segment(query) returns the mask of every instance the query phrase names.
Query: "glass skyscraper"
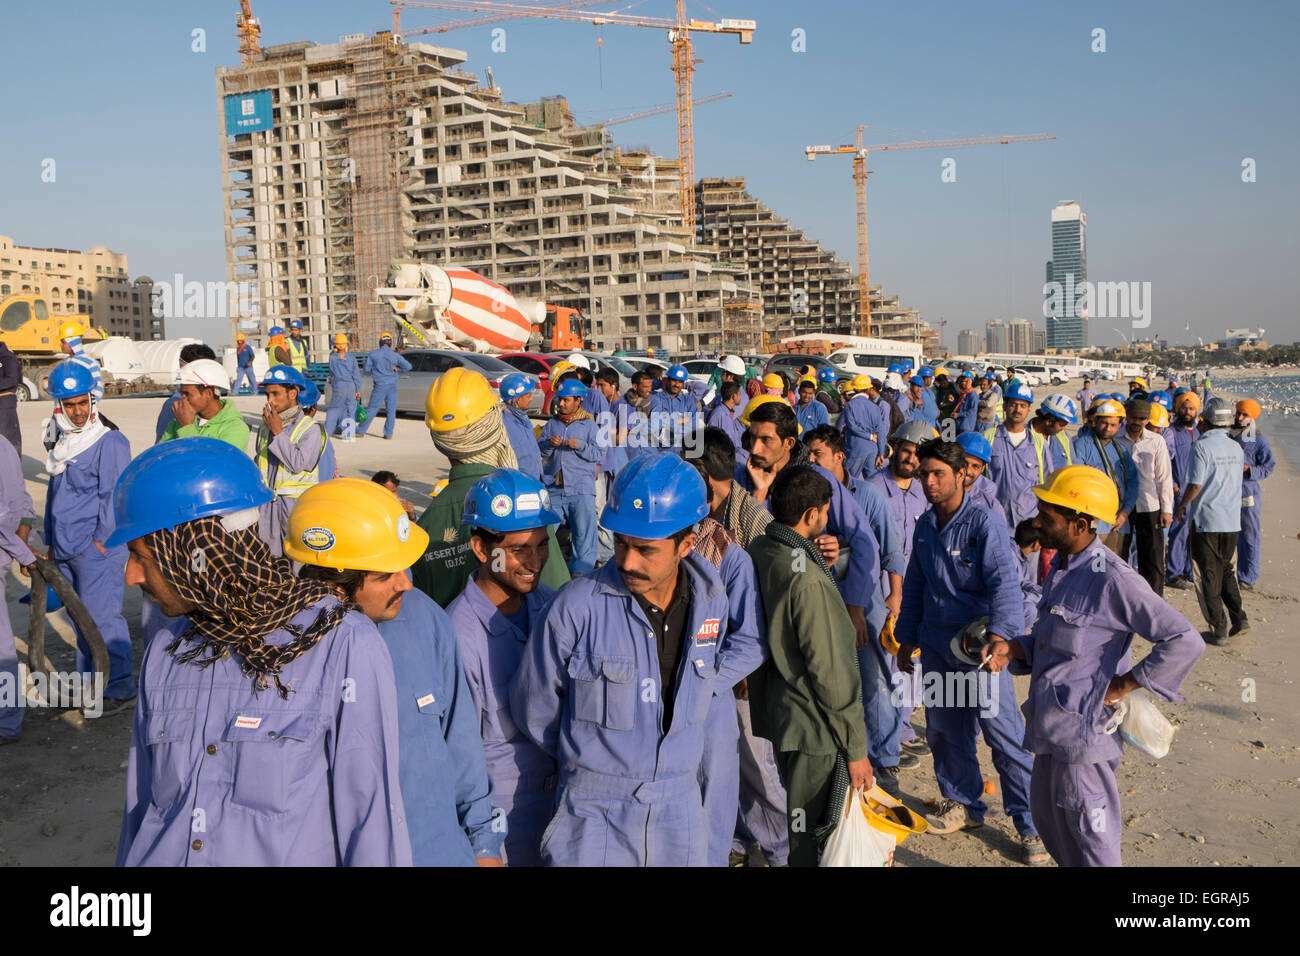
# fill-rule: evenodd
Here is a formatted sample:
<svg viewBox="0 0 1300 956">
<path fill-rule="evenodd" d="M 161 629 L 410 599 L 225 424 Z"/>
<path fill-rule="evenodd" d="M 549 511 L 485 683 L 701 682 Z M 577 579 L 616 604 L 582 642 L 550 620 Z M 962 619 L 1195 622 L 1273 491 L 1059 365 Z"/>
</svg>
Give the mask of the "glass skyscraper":
<svg viewBox="0 0 1300 956">
<path fill-rule="evenodd" d="M 1046 343 L 1048 348 L 1082 348 L 1088 345 L 1087 318 L 1082 305 L 1082 288 L 1087 276 L 1086 259 L 1086 216 L 1076 201 L 1058 202 L 1051 214 L 1052 259 L 1047 263 L 1047 281 L 1059 304 L 1057 308 L 1046 309 Z"/>
</svg>

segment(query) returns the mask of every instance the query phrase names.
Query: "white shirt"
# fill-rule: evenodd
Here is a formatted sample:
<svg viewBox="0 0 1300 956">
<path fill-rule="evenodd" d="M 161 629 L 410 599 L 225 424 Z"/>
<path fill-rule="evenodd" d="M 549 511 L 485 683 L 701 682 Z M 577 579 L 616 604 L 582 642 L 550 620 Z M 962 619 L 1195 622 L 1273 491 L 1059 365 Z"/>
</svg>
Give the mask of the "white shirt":
<svg viewBox="0 0 1300 956">
<path fill-rule="evenodd" d="M 1117 434 L 1115 439 L 1134 459 L 1139 478 L 1139 489 L 1134 512 L 1159 512 L 1172 514 L 1174 509 L 1172 475 L 1169 451 L 1162 435 L 1145 429 L 1140 440 L 1133 441 L 1125 430 Z"/>
</svg>

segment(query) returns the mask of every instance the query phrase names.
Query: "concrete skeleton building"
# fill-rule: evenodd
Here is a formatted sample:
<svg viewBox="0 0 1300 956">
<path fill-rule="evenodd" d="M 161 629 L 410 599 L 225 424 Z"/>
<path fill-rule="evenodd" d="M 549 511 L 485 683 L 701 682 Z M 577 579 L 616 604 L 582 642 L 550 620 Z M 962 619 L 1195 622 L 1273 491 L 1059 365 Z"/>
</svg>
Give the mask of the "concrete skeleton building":
<svg viewBox="0 0 1300 956">
<path fill-rule="evenodd" d="M 589 320 L 589 338 L 600 348 L 661 348 L 673 353 L 760 350 L 764 329 L 776 335 L 855 329 L 856 280 L 848 266 L 746 194 L 743 179 L 705 180 L 697 185 L 698 223 L 683 227 L 677 192 L 677 162 L 641 149 L 612 149 L 606 129 L 578 126 L 561 96 L 527 104 L 508 103 L 493 82 L 459 70 L 467 53 L 381 35 L 345 37 L 335 44 L 295 43 L 266 48 L 254 63 L 217 70 L 218 105 L 224 118 L 220 143 L 228 282 L 256 287 L 256 314 L 232 318 L 232 327 L 263 341 L 267 328 L 300 318 L 315 355 L 324 355 L 333 332 L 348 332 L 362 349 L 396 326 L 391 312 L 372 291 L 386 284 L 391 261 L 412 260 L 471 268 L 513 293 L 580 310 Z M 873 306 L 873 320 L 920 336 L 928 330 L 915 311 L 899 307 L 896 295 Z"/>
<path fill-rule="evenodd" d="M 100 245 L 83 252 L 78 250 L 19 246 L 12 238 L 0 235 L 0 296 L 23 293 L 39 295 L 46 299 L 53 316 L 85 314 L 95 326 L 113 335 L 146 341 L 165 338 L 164 319 L 154 313 L 153 281 L 146 276 L 130 280 L 126 254 L 114 252 Z"/>
</svg>

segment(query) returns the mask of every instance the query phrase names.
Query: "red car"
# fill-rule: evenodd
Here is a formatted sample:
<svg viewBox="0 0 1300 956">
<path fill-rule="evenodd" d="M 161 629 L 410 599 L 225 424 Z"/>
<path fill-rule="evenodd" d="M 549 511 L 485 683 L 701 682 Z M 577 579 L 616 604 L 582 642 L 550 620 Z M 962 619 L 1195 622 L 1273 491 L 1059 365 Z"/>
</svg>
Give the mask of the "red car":
<svg viewBox="0 0 1300 956">
<path fill-rule="evenodd" d="M 536 376 L 539 380 L 543 395 L 542 409 L 550 409 L 553 387 L 551 371 L 553 366 L 564 359 L 563 355 L 556 353 L 540 353 L 516 352 L 495 356 L 519 371 Z"/>
</svg>

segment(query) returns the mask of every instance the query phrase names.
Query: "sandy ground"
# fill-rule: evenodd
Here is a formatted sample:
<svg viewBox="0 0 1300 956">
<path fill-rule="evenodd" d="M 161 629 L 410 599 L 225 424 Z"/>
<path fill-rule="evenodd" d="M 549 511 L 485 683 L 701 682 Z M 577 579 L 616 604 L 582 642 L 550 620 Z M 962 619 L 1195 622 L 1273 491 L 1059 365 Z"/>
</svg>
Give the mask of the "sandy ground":
<svg viewBox="0 0 1300 956">
<path fill-rule="evenodd" d="M 1213 866 L 1294 864 L 1300 861 L 1300 701 L 1295 692 L 1294 623 L 1300 615 L 1300 488 L 1296 471 L 1283 460 L 1265 485 L 1264 566 L 1258 587 L 1244 596 L 1253 630 L 1227 647 L 1209 647 L 1185 685 L 1186 703 L 1160 706 L 1179 729 L 1169 756 L 1157 763 L 1129 748 L 1119 774 L 1124 824 L 1123 854 L 1127 865 Z M 114 861 L 121 814 L 132 712 L 84 721 L 75 710 L 28 710 L 20 743 L 0 749 L 0 865 L 104 866 Z M 370 437 L 336 447 L 341 475 L 368 477 L 380 468 L 394 471 L 402 478 L 402 493 L 422 509 L 432 485 L 446 474 L 446 461 L 433 448 L 421 420 L 398 420 L 394 441 Z M 990 798 L 989 826 L 974 833 L 913 837 L 896 852 L 897 863 L 912 866 L 1010 865 L 1020 858 L 1015 833 L 996 795 Z M 103 408 L 139 452 L 150 445 L 161 399 L 112 399 Z M 38 513 L 42 511 L 47 480 L 39 450 L 39 424 L 50 406 L 29 402 L 20 411 L 26 450 L 22 463 Z M 25 659 L 28 610 L 17 602 L 28 586 L 12 565 L 6 572 L 5 593 L 21 659 Z M 57 668 L 73 669 L 72 632 L 64 611 L 49 616 L 48 650 Z M 901 776 L 906 800 L 915 804 L 939 796 L 927 758 Z M 1204 627 L 1193 592 L 1168 591 L 1167 598 L 1198 627 Z M 124 610 L 139 652 L 140 592 L 128 588 Z M 255 398 L 236 399 L 251 424 L 262 404 Z M 980 746 L 985 779 L 996 780 L 987 748 Z M 1023 701 L 1027 678 L 1019 678 L 1017 695 Z M 1139 640 L 1134 647 L 1139 658 L 1149 646 Z"/>
</svg>

